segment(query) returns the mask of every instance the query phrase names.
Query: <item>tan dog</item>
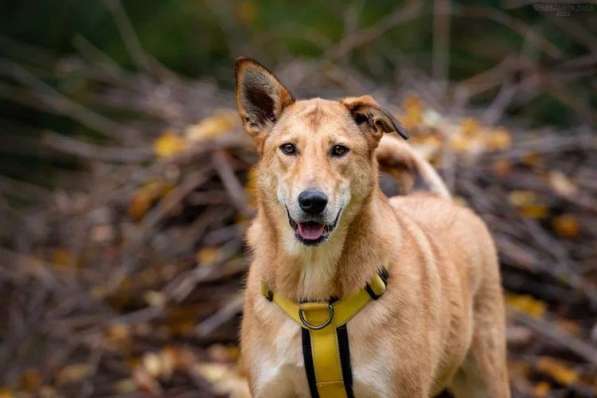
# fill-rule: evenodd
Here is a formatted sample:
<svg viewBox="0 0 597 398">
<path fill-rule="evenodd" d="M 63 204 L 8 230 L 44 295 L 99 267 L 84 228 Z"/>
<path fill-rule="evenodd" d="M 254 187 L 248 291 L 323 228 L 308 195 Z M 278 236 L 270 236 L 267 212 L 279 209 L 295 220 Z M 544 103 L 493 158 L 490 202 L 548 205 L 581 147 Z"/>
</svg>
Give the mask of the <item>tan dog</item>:
<svg viewBox="0 0 597 398">
<path fill-rule="evenodd" d="M 379 300 L 369 302 L 347 325 L 354 397 L 430 398 L 448 387 L 457 398 L 506 398 L 510 396 L 506 365 L 504 308 L 496 253 L 492 239 L 485 225 L 473 212 L 452 202 L 442 182 L 429 164 L 417 157 L 407 145 L 390 136 L 383 138 L 384 132 L 399 131 L 397 123 L 368 96 L 332 101 L 318 98 L 296 101 L 287 89 L 265 68 L 250 59 L 239 59 L 236 64 L 237 104 L 246 131 L 254 139 L 260 155 L 256 176 L 258 214 L 248 233 L 248 242 L 254 253 L 247 282 L 242 330 L 242 357 L 253 397 L 310 397 L 302 352 L 300 327 L 261 293 L 265 282 L 273 291 L 295 301 L 327 301 L 332 297 L 343 298 L 362 288 L 382 264 L 389 272 L 387 290 Z M 435 192 L 387 199 L 378 186 L 378 157 L 382 165 L 401 165 L 418 171 Z"/>
</svg>

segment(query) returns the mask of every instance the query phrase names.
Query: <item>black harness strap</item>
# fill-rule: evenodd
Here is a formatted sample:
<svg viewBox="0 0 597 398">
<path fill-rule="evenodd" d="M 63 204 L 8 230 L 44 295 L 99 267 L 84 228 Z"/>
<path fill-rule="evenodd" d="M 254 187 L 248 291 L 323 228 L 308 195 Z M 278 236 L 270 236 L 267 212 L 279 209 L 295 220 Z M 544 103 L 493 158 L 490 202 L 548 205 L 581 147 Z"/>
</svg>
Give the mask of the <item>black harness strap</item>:
<svg viewBox="0 0 597 398">
<path fill-rule="evenodd" d="M 312 398 L 319 398 L 319 394 L 317 388 L 314 365 L 313 360 L 310 334 L 308 329 L 304 328 L 301 328 L 302 334 L 302 341 L 303 355 L 306 373 L 310 392 Z"/>
<path fill-rule="evenodd" d="M 354 398 L 353 387 L 352 369 L 351 367 L 350 354 L 348 333 L 346 324 L 337 328 L 337 337 L 338 341 L 340 358 L 341 362 L 343 379 L 345 388 L 346 394 L 348 398 Z"/>
</svg>

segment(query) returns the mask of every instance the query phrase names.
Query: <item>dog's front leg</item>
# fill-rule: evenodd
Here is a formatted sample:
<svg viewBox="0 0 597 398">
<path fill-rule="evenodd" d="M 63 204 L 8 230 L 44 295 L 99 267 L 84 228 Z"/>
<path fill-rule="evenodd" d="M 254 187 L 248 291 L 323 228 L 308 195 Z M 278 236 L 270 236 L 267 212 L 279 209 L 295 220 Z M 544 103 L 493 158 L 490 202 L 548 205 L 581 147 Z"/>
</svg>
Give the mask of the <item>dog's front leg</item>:
<svg viewBox="0 0 597 398">
<path fill-rule="evenodd" d="M 302 378 L 305 374 L 295 367 L 280 363 L 273 358 L 262 356 L 259 360 L 253 362 L 254 366 L 250 369 L 249 376 L 249 381 L 251 392 L 253 398 L 309 398 L 308 386 L 306 382 L 302 384 Z"/>
<path fill-rule="evenodd" d="M 252 389 L 251 394 L 253 398 L 309 398 L 310 396 L 307 390 L 304 394 L 299 394 L 295 389 L 294 383 L 289 379 L 281 377 L 281 378 L 272 379 L 268 382 L 264 380 L 257 380 Z"/>
<path fill-rule="evenodd" d="M 427 370 L 431 368 L 425 365 L 419 360 L 412 358 L 412 362 L 408 363 L 407 361 L 408 355 L 405 354 L 402 358 L 404 358 L 402 362 L 404 364 L 394 374 L 393 381 L 394 393 L 392 396 L 399 398 L 430 398 L 432 393 L 431 391 L 432 385 L 432 374 Z"/>
<path fill-rule="evenodd" d="M 286 391 L 274 390 L 270 390 L 272 391 L 259 391 L 255 393 L 252 393 L 252 398 L 302 398 L 295 393 Z"/>
<path fill-rule="evenodd" d="M 297 398 L 308 397 L 308 390 L 305 391 L 307 395 L 298 394 L 296 390 L 296 384 L 293 379 L 297 372 L 283 366 L 279 367 L 267 360 L 263 360 L 261 365 L 253 368 L 249 373 L 249 382 L 252 398 Z"/>
</svg>

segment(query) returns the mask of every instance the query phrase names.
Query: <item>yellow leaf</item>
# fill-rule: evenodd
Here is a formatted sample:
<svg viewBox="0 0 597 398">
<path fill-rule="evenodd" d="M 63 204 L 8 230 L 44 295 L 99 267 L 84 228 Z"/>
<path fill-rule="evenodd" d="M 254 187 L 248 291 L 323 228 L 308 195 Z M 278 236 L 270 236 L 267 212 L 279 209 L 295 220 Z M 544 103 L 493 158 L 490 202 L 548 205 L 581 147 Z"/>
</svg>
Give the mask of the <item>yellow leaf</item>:
<svg viewBox="0 0 597 398">
<path fill-rule="evenodd" d="M 515 190 L 510 192 L 508 198 L 511 204 L 518 207 L 529 205 L 534 203 L 537 201 L 537 197 L 535 193 L 531 191 L 521 190 Z"/>
<path fill-rule="evenodd" d="M 430 109 L 426 109 L 423 113 L 423 122 L 426 126 L 434 128 L 437 128 L 441 126 L 441 123 L 445 123 L 444 119 L 443 118 L 439 113 L 434 110 Z"/>
<path fill-rule="evenodd" d="M 162 374 L 162 378 L 169 379 L 173 373 L 177 364 L 177 354 L 175 349 L 167 347 L 160 351 L 161 368 Z"/>
<path fill-rule="evenodd" d="M 136 191 L 129 206 L 128 213 L 131 218 L 135 221 L 139 221 L 154 204 L 158 200 L 167 194 L 172 188 L 171 184 L 161 181 L 154 181 L 144 185 Z"/>
<path fill-rule="evenodd" d="M 194 333 L 196 325 L 196 321 L 192 319 L 176 319 L 168 323 L 168 328 L 169 332 L 172 336 L 189 337 Z"/>
<path fill-rule="evenodd" d="M 471 118 L 466 118 L 460 122 L 460 130 L 462 134 L 466 137 L 470 138 L 474 136 L 476 136 L 480 134 L 482 130 L 481 130 L 479 122 L 475 119 Z"/>
<path fill-rule="evenodd" d="M 511 172 L 512 168 L 512 166 L 509 160 L 505 159 L 500 159 L 498 160 L 497 160 L 493 163 L 492 168 L 494 172 L 497 176 L 503 177 L 507 175 Z"/>
<path fill-rule="evenodd" d="M 551 392 L 551 387 L 549 383 L 545 382 L 540 382 L 534 386 L 532 393 L 533 397 L 540 398 L 544 398 L 548 397 L 550 390 Z"/>
<path fill-rule="evenodd" d="M 457 132 L 457 133 L 451 136 L 449 143 L 450 147 L 454 150 L 462 153 L 471 152 L 475 145 L 475 141 L 461 132 Z"/>
<path fill-rule="evenodd" d="M 214 263 L 218 259 L 219 255 L 219 249 L 212 247 L 204 247 L 198 251 L 196 256 L 198 264 L 203 265 L 210 265 Z"/>
<path fill-rule="evenodd" d="M 204 364 L 198 364 L 196 367 L 197 372 L 208 381 L 214 383 L 225 378 L 229 372 L 229 366 L 224 364 L 210 363 L 206 363 Z"/>
<path fill-rule="evenodd" d="M 42 386 L 41 386 L 38 392 L 38 396 L 41 398 L 57 398 L 61 396 L 53 387 L 46 385 Z"/>
<path fill-rule="evenodd" d="M 579 236 L 581 227 L 576 217 L 572 215 L 568 214 L 564 214 L 554 218 L 552 221 L 552 226 L 556 233 L 560 236 L 566 238 L 575 238 Z"/>
<path fill-rule="evenodd" d="M 510 133 L 505 129 L 502 128 L 491 131 L 486 135 L 485 140 L 486 145 L 489 150 L 495 151 L 508 149 L 512 143 L 512 139 Z"/>
<path fill-rule="evenodd" d="M 6 388 L 0 388 L 0 398 L 14 398 L 14 396 L 10 390 Z"/>
<path fill-rule="evenodd" d="M 563 196 L 569 196 L 573 195 L 577 192 L 577 188 L 575 184 L 565 175 L 559 171 L 551 171 L 549 174 L 549 182 L 554 191 L 559 194 Z"/>
<path fill-rule="evenodd" d="M 175 369 L 176 362 L 175 351 L 169 348 L 165 348 L 159 352 L 152 352 L 144 355 L 141 362 L 143 370 L 150 376 L 153 378 L 160 378 L 166 380 L 170 378 Z"/>
<path fill-rule="evenodd" d="M 431 161 L 433 157 L 437 155 L 442 149 L 443 144 L 441 139 L 438 135 L 434 134 L 426 134 L 417 136 L 412 140 L 411 145 L 413 145 L 418 153 L 424 158 Z"/>
<path fill-rule="evenodd" d="M 52 264 L 59 268 L 65 269 L 67 268 L 71 268 L 76 266 L 76 257 L 72 252 L 67 249 L 63 248 L 57 248 L 52 251 L 51 256 L 51 260 Z"/>
<path fill-rule="evenodd" d="M 554 358 L 545 356 L 540 358 L 537 364 L 537 369 L 542 372 L 550 376 L 554 379 L 559 383 L 563 385 L 570 385 L 576 382 L 580 378 L 577 372 L 569 367 L 564 363 Z"/>
<path fill-rule="evenodd" d="M 42 377 L 38 370 L 34 369 L 27 369 L 21 376 L 19 382 L 20 387 L 25 390 L 30 392 L 37 390 L 41 386 L 42 382 Z"/>
<path fill-rule="evenodd" d="M 114 391 L 120 394 L 127 394 L 127 395 L 136 391 L 137 387 L 133 379 L 129 378 L 127 378 L 119 381 L 114 384 Z"/>
<path fill-rule="evenodd" d="M 137 367 L 133 372 L 133 379 L 138 389 L 148 392 L 157 396 L 161 396 L 162 390 L 160 384 L 142 367 Z"/>
<path fill-rule="evenodd" d="M 159 355 L 155 353 L 148 353 L 143 356 L 142 363 L 143 368 L 147 374 L 153 378 L 159 377 L 161 372 L 161 363 Z"/>
<path fill-rule="evenodd" d="M 546 305 L 544 302 L 537 299 L 529 295 L 520 295 L 511 293 L 506 295 L 506 301 L 509 306 L 530 316 L 534 318 L 542 318 L 546 311 Z"/>
<path fill-rule="evenodd" d="M 143 297 L 144 297 L 144 299 L 150 306 L 155 307 L 164 307 L 167 301 L 167 300 L 166 296 L 162 293 L 157 291 L 150 290 L 145 293 Z"/>
<path fill-rule="evenodd" d="M 106 332 L 106 336 L 110 342 L 114 344 L 118 344 L 128 342 L 130 335 L 129 327 L 125 324 L 121 323 L 116 323 L 111 325 Z"/>
<path fill-rule="evenodd" d="M 83 379 L 92 373 L 93 369 L 89 364 L 80 363 L 76 364 L 69 365 L 60 370 L 57 376 L 57 384 L 60 385 L 66 384 L 75 383 Z"/>
<path fill-rule="evenodd" d="M 233 398 L 249 398 L 250 394 L 248 390 L 248 385 L 246 380 L 239 373 L 237 369 L 229 365 L 213 363 L 205 363 L 203 364 L 198 364 L 193 367 L 193 371 L 212 384 L 213 387 L 216 393 L 220 394 L 224 394 Z"/>
<path fill-rule="evenodd" d="M 522 157 L 522 163 L 532 168 L 536 168 L 541 166 L 543 165 L 543 161 L 542 156 L 538 154 L 533 152 L 530 152 Z"/>
<path fill-rule="evenodd" d="M 237 113 L 229 110 L 221 111 L 210 117 L 204 119 L 198 123 L 187 127 L 185 134 L 187 140 L 194 142 L 199 142 L 211 139 L 213 139 L 229 132 L 238 125 L 239 119 Z"/>
<path fill-rule="evenodd" d="M 555 322 L 560 329 L 565 331 L 572 335 L 578 336 L 580 337 L 584 332 L 579 322 L 577 321 L 566 319 L 560 318 L 556 318 Z M 597 378 L 595 381 L 597 382 Z"/>
<path fill-rule="evenodd" d="M 114 228 L 110 225 L 98 225 L 92 228 L 90 235 L 93 241 L 99 243 L 108 243 L 115 238 L 115 233 Z"/>
<path fill-rule="evenodd" d="M 168 130 L 155 140 L 153 144 L 154 153 L 161 158 L 165 158 L 170 157 L 182 151 L 186 148 L 186 143 L 184 139 L 177 134 L 169 130 Z"/>
<path fill-rule="evenodd" d="M 257 6 L 253 1 L 245 0 L 241 2 L 236 10 L 237 17 L 246 25 L 250 25 L 254 22 L 257 15 Z"/>
<path fill-rule="evenodd" d="M 404 110 L 404 114 L 400 118 L 400 122 L 406 129 L 410 129 L 421 126 L 423 119 L 423 104 L 420 98 L 414 95 L 409 95 L 403 102 L 402 107 Z"/>
<path fill-rule="evenodd" d="M 540 204 L 533 204 L 525 206 L 520 208 L 520 212 L 522 216 L 531 219 L 542 219 L 546 218 L 549 214 L 549 210 L 547 206 Z"/>
<path fill-rule="evenodd" d="M 545 204 L 541 202 L 538 196 L 533 191 L 520 190 L 516 190 L 509 193 L 508 199 L 511 204 L 517 207 L 520 213 L 524 217 L 534 219 L 541 219 L 547 217 L 549 214 L 549 209 Z"/>
<path fill-rule="evenodd" d="M 211 359 L 216 362 L 234 362 L 238 360 L 240 353 L 238 346 L 231 345 L 213 344 L 208 349 L 208 354 Z"/>
<path fill-rule="evenodd" d="M 528 378 L 531 372 L 530 365 L 527 361 L 522 360 L 518 359 L 508 358 L 508 368 L 510 375 L 514 378 L 524 378 L 524 379 Z"/>
</svg>

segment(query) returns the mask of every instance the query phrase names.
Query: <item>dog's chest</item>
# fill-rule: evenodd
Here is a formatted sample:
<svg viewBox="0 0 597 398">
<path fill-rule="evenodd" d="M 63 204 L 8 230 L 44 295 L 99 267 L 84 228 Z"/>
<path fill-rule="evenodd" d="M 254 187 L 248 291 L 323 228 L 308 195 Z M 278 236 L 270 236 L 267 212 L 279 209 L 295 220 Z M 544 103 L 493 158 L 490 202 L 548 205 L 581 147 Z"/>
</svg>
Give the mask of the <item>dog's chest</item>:
<svg viewBox="0 0 597 398">
<path fill-rule="evenodd" d="M 270 343 L 261 348 L 256 362 L 254 383 L 257 391 L 256 397 L 276 396 L 281 398 L 286 397 L 294 397 L 309 398 L 310 394 L 304 365 L 300 327 L 288 319 L 284 319 L 275 335 L 269 335 L 272 339 Z M 351 335 L 351 325 L 348 325 L 351 356 L 351 365 L 353 377 L 353 390 L 356 397 L 366 397 L 377 398 L 393 396 L 391 372 L 387 365 L 392 364 L 392 352 L 383 344 L 364 343 L 358 330 Z"/>
</svg>

